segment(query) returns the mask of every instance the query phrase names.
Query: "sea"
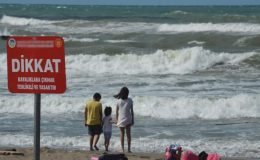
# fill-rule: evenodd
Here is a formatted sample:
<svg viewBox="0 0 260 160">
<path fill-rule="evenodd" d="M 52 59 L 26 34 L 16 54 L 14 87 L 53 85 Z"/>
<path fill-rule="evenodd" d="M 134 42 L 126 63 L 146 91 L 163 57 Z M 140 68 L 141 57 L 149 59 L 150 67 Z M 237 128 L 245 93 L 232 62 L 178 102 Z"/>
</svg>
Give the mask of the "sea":
<svg viewBox="0 0 260 160">
<path fill-rule="evenodd" d="M 34 5 L 0 4 L 0 35 L 39 36 L 62 36 L 65 42 L 66 79 L 67 87 L 65 94 L 41 94 L 41 147 L 46 147 L 73 150 L 89 150 L 89 142 L 88 131 L 84 124 L 84 110 L 86 102 L 91 99 L 95 92 L 101 93 L 103 107 L 112 106 L 112 117 L 115 118 L 115 109 L 116 99 L 112 96 L 118 93 L 121 87 L 127 86 L 134 103 L 135 124 L 132 128 L 132 152 L 148 152 L 163 153 L 167 145 L 174 144 L 180 144 L 184 150 L 191 150 L 197 153 L 204 151 L 230 157 L 260 157 L 260 6 L 106 6 L 84 5 Z M 6 40 L 0 40 L 0 147 L 33 147 L 34 128 L 34 94 L 17 94 L 8 92 Z M 119 128 L 113 126 L 110 150 L 115 151 L 120 151 Z M 104 139 L 102 134 L 98 146 L 104 151 Z"/>
</svg>

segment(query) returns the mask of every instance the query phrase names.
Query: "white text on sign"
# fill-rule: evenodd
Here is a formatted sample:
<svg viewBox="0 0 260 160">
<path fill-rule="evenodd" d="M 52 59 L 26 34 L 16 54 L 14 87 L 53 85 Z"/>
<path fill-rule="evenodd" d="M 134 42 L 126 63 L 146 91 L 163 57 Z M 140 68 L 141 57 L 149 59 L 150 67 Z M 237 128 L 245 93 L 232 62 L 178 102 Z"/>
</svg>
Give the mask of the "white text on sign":
<svg viewBox="0 0 260 160">
<path fill-rule="evenodd" d="M 12 66 L 11 71 L 14 72 L 44 72 L 42 73 L 49 72 L 53 72 L 58 73 L 59 71 L 59 64 L 61 63 L 61 59 L 30 59 L 24 58 L 23 54 L 21 57 L 21 59 L 13 59 L 11 60 Z"/>
</svg>

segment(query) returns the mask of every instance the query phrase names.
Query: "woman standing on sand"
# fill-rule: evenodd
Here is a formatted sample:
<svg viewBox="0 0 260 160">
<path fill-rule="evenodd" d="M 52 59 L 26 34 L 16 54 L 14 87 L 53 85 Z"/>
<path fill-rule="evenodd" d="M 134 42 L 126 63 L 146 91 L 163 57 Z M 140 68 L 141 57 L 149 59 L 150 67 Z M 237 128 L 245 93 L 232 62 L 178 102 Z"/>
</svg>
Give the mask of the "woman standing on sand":
<svg viewBox="0 0 260 160">
<path fill-rule="evenodd" d="M 116 115 L 117 125 L 120 129 L 120 137 L 122 150 L 124 153 L 124 139 L 125 131 L 126 131 L 128 146 L 128 151 L 130 154 L 131 150 L 131 126 L 135 125 L 134 124 L 134 115 L 133 106 L 133 102 L 131 98 L 128 98 L 129 92 L 128 88 L 127 87 L 123 87 L 117 95 L 114 95 L 114 97 L 118 99 L 117 103 L 116 104 Z"/>
</svg>

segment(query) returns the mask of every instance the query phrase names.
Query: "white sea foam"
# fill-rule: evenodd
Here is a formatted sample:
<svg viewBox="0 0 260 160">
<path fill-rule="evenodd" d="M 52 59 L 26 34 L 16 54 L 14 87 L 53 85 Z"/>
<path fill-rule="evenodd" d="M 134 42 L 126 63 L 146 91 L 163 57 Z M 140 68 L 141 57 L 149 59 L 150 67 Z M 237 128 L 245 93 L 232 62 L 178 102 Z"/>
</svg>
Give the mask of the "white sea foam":
<svg viewBox="0 0 260 160">
<path fill-rule="evenodd" d="M 180 14 L 185 15 L 189 13 L 181 10 L 177 10 L 172 12 L 175 14 Z"/>
<path fill-rule="evenodd" d="M 134 100 L 137 107 L 135 109 L 136 113 L 143 116 L 148 116 L 157 118 L 170 119 L 187 119 L 191 118 L 212 119 L 227 119 L 243 117 L 260 117 L 260 112 L 258 108 L 260 105 L 260 95 L 238 95 L 228 98 L 218 98 L 214 99 L 204 98 L 190 98 L 182 97 L 174 99 L 174 98 L 145 97 L 136 97 Z"/>
<path fill-rule="evenodd" d="M 240 38 L 235 42 L 234 43 L 235 46 L 243 47 L 247 46 L 247 41 L 252 39 L 256 37 L 257 36 L 246 36 L 241 38 Z"/>
<path fill-rule="evenodd" d="M 31 18 L 23 18 L 10 16 L 4 15 L 3 16 L 0 21 L 0 23 L 2 23 L 12 25 L 22 26 L 27 25 L 42 25 L 51 24 L 57 22 L 57 21 L 42 20 Z"/>
<path fill-rule="evenodd" d="M 71 38 L 73 37 L 67 38 L 65 36 L 64 40 L 67 41 L 80 42 L 94 42 L 99 40 L 100 39 L 92 38 Z"/>
<path fill-rule="evenodd" d="M 192 73 L 196 71 L 204 70 L 213 66 L 218 63 L 236 65 L 246 59 L 252 56 L 260 54 L 255 52 L 250 52 L 237 54 L 221 53 L 216 53 L 206 50 L 201 47 L 194 47 L 190 48 L 176 50 L 165 50 L 167 51 L 159 50 L 154 53 L 142 55 L 132 54 L 110 55 L 103 54 L 97 55 L 68 55 L 66 58 L 67 69 L 68 67 L 72 73 L 76 72 L 82 74 L 123 74 L 185 74 Z"/>
<path fill-rule="evenodd" d="M 163 24 L 158 27 L 158 32 L 172 33 L 196 32 L 221 32 L 228 33 L 226 32 L 233 33 L 242 33 L 255 34 L 259 34 L 260 32 L 260 26 L 259 24 L 247 23 L 220 23 L 216 24 L 210 23 L 192 23 L 188 24 Z"/>
<path fill-rule="evenodd" d="M 71 98 L 57 96 L 55 95 L 51 95 L 53 96 L 48 96 L 42 97 L 41 104 L 43 106 L 42 111 L 43 114 L 58 114 L 69 113 L 69 112 L 73 113 L 77 112 L 81 112 L 83 111 L 86 99 L 82 98 L 77 98 L 69 97 Z M 33 107 L 34 105 L 34 101 L 33 96 L 18 95 L 14 97 L 8 96 L 9 97 L 2 96 L 0 99 L 0 113 L 19 113 L 32 114 L 34 109 Z"/>
<path fill-rule="evenodd" d="M 258 109 L 260 105 L 260 95 L 251 95 L 244 94 L 240 95 L 236 95 L 232 97 L 228 98 L 218 98 L 214 99 L 206 98 L 193 98 L 181 97 L 177 98 L 157 97 L 146 96 L 142 97 L 134 97 L 133 99 L 135 103 L 135 114 L 141 116 L 146 116 L 155 118 L 166 119 L 187 119 L 191 118 L 210 119 L 227 119 L 249 117 L 260 117 L 260 110 Z M 85 103 L 87 98 L 81 97 L 70 97 L 70 98 L 53 95 L 49 96 L 44 96 L 42 99 L 42 113 L 48 115 L 53 114 L 76 113 L 80 113 L 84 111 Z M 33 114 L 33 96 L 18 96 L 10 97 L 0 96 L 0 113 L 18 113 Z M 115 99 L 109 98 L 105 99 L 104 106 L 107 105 L 112 106 L 113 110 L 115 110 Z"/>
<path fill-rule="evenodd" d="M 170 34 L 190 32 L 213 32 L 230 33 L 253 34 L 260 34 L 260 25 L 255 23 L 200 23 L 178 24 L 168 24 L 136 22 L 101 22 L 82 20 L 68 20 L 70 19 L 60 21 L 44 20 L 32 18 L 25 18 L 3 15 L 1 19 L 0 18 L 0 23 L 12 25 L 25 26 L 31 26 L 25 29 L 29 31 L 39 31 L 40 33 L 52 31 L 53 32 L 62 34 L 89 33 L 107 33 L 114 34 L 137 33 L 142 32 L 149 33 L 153 34 L 157 32 L 161 34 L 162 33 Z M 184 12 L 180 11 L 174 11 L 173 14 L 185 14 Z"/>
<path fill-rule="evenodd" d="M 135 138 L 132 139 L 132 150 L 135 152 L 164 152 L 165 147 L 173 143 L 181 144 L 184 150 L 191 150 L 197 154 L 204 150 L 209 153 L 217 153 L 223 156 L 232 157 L 232 156 L 253 157 L 260 157 L 259 141 L 238 140 L 229 139 L 231 140 L 214 140 L 204 139 L 196 140 L 172 139 L 160 139 L 145 137 L 141 137 L 137 139 Z M 89 141 L 86 135 L 81 135 L 73 137 L 65 137 L 61 136 L 57 137 L 41 135 L 41 146 L 44 147 L 60 148 L 77 149 L 81 149 L 85 150 L 90 148 L 88 148 Z M 1 139 L 0 146 L 8 146 L 29 147 L 33 145 L 33 136 L 31 136 L 20 134 L 1 134 Z M 119 137 L 112 136 L 110 147 L 111 151 L 120 151 L 120 142 Z M 103 144 L 104 140 L 103 136 L 100 136 L 99 146 L 103 151 L 104 147 L 100 144 Z"/>
<path fill-rule="evenodd" d="M 6 36 L 11 34 L 8 30 L 7 28 L 2 29 L 4 30 L 0 30 L 0 35 L 2 35 Z"/>
<path fill-rule="evenodd" d="M 165 51 L 159 50 L 153 54 L 141 55 L 132 54 L 112 55 L 70 55 L 66 56 L 67 78 L 76 77 L 83 74 L 90 75 L 94 73 L 96 76 L 103 75 L 107 73 L 110 75 L 115 74 L 116 77 L 119 74 L 163 74 L 167 73 L 182 74 L 203 70 L 217 63 L 221 62 L 235 65 L 254 55 L 259 54 L 253 52 L 236 54 L 222 53 L 216 53 L 206 50 L 201 47 L 195 47 L 179 50 L 171 50 Z M 253 95 L 245 94 L 243 95 L 234 95 L 233 97 L 212 99 L 199 97 L 192 97 L 188 98 L 184 97 L 175 98 L 157 97 L 146 96 L 142 97 L 134 96 L 136 114 L 140 116 L 148 116 L 156 118 L 171 119 L 186 119 L 190 118 L 213 119 L 249 117 L 260 117 L 260 113 L 257 106 L 260 106 L 260 99 L 259 95 Z M 44 106 L 42 109 L 43 114 L 47 114 L 80 113 L 84 110 L 85 98 L 79 96 L 70 98 L 56 95 L 42 97 L 42 105 Z M 33 114 L 33 96 L 23 96 L 25 95 L 10 96 L 2 95 L 0 98 L 0 113 L 18 113 Z M 0 54 L 0 73 L 6 73 L 6 54 Z M 105 103 L 108 105 L 115 106 L 114 99 L 107 99 Z M 6 75 L 2 75 L 1 82 L 2 86 L 6 87 Z"/>
<path fill-rule="evenodd" d="M 113 34 L 124 34 L 129 33 L 150 32 L 154 32 L 154 31 L 158 25 L 159 24 L 150 24 L 138 22 L 133 23 L 123 22 L 116 22 L 118 23 L 112 22 L 99 22 L 83 20 L 65 20 L 58 23 L 50 23 L 43 25 L 35 25 L 28 27 L 30 28 L 24 28 L 29 31 L 34 31 L 42 33 L 43 32 L 48 32 L 50 31 L 61 34 L 83 34 L 81 33 L 88 34 L 98 33 Z"/>
<path fill-rule="evenodd" d="M 6 67 L 7 63 L 7 58 L 6 53 L 1 53 L 0 56 L 0 73 L 6 73 L 7 71 L 7 65 Z"/>
<path fill-rule="evenodd" d="M 82 54 L 76 55 L 66 55 L 66 66 L 68 75 L 95 74 L 150 74 L 187 74 L 192 73 L 196 71 L 202 71 L 215 65 L 216 64 L 221 63 L 231 65 L 237 65 L 247 59 L 255 55 L 260 55 L 260 53 L 254 52 L 239 53 L 235 54 L 225 53 L 216 53 L 209 50 L 204 49 L 201 47 L 194 47 L 177 50 L 159 50 L 154 53 L 141 55 L 135 54 L 105 55 L 107 54 L 93 55 L 86 55 Z M 2 62 L 0 65 L 0 71 L 6 71 L 6 54 L 0 54 L 0 61 Z"/>
<path fill-rule="evenodd" d="M 61 34 L 68 33 L 74 34 L 77 33 L 102 33 L 117 34 L 138 33 L 157 34 L 155 33 L 164 34 L 174 34 L 192 32 L 216 32 L 228 34 L 245 34 L 254 35 L 260 33 L 260 25 L 251 23 L 215 23 L 217 24 L 209 23 L 201 23 L 179 24 L 165 24 L 151 23 L 129 22 L 119 22 L 99 23 L 86 21 L 82 21 L 83 24 L 87 24 L 84 26 L 81 25 L 77 26 L 71 26 L 71 24 L 65 25 L 67 26 L 56 24 L 40 26 L 32 26 L 42 30 L 45 28 L 54 32 L 61 33 Z M 34 30 L 34 27 L 29 29 Z"/>
<path fill-rule="evenodd" d="M 167 17 L 169 16 L 182 15 L 186 15 L 190 13 L 180 10 L 174 10 L 176 11 L 171 11 L 167 13 L 166 13 L 162 15 Z"/>
<path fill-rule="evenodd" d="M 198 45 L 202 45 L 206 42 L 197 41 L 196 40 L 188 42 L 188 44 L 194 44 Z"/>
<path fill-rule="evenodd" d="M 134 42 L 136 41 L 126 40 L 105 40 L 105 42 L 112 43 L 125 43 Z"/>
<path fill-rule="evenodd" d="M 60 9 L 66 9 L 68 7 L 64 6 L 58 6 L 55 8 Z"/>
</svg>

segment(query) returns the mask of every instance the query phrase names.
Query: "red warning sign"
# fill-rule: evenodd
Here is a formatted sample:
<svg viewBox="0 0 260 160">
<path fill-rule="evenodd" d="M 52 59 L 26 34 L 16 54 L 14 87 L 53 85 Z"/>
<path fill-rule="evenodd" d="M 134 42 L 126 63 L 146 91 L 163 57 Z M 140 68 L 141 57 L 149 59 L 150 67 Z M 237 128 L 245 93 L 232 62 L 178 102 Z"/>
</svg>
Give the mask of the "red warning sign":
<svg viewBox="0 0 260 160">
<path fill-rule="evenodd" d="M 61 93 L 65 92 L 66 88 L 65 60 L 64 47 L 64 41 L 62 37 L 54 36 L 29 37 L 27 36 L 12 36 L 7 39 L 7 60 L 8 82 L 8 88 L 10 92 L 15 93 Z"/>
</svg>

